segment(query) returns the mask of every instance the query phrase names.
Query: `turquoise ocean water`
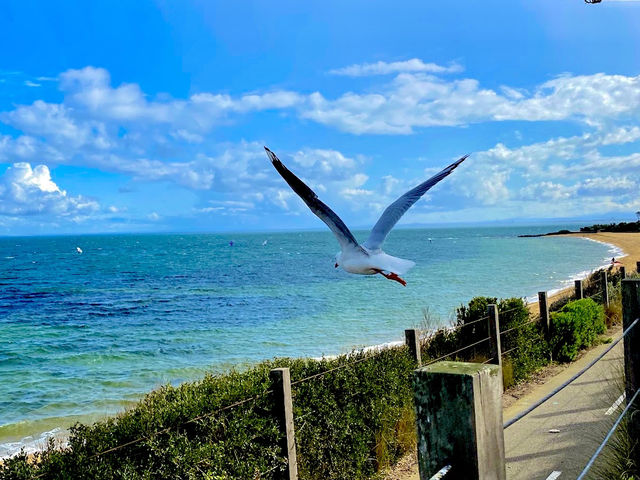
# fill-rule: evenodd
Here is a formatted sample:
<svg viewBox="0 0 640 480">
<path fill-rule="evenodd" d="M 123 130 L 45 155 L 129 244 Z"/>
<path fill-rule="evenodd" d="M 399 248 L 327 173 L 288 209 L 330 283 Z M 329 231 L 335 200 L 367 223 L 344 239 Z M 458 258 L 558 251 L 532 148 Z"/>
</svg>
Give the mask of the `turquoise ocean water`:
<svg viewBox="0 0 640 480">
<path fill-rule="evenodd" d="M 0 238 L 0 457 L 24 447 L 33 448 L 46 436 L 80 419 L 87 421 L 117 412 L 155 386 L 200 378 L 206 371 L 222 371 L 276 356 L 319 356 L 346 352 L 354 347 L 380 344 L 401 339 L 404 329 L 419 325 L 425 308 L 447 321 L 456 307 L 477 295 L 530 297 L 538 291 L 559 289 L 619 253 L 609 246 L 577 238 L 517 238 L 518 234 L 547 232 L 562 225 L 532 227 L 399 229 L 391 233 L 384 247 L 388 253 L 415 261 L 417 265 L 404 276 L 407 288 L 378 276 L 353 276 L 333 267 L 333 258 L 339 247 L 330 232 L 231 234 L 81 236 Z M 366 239 L 366 232 L 355 232 L 358 238 Z"/>
</svg>

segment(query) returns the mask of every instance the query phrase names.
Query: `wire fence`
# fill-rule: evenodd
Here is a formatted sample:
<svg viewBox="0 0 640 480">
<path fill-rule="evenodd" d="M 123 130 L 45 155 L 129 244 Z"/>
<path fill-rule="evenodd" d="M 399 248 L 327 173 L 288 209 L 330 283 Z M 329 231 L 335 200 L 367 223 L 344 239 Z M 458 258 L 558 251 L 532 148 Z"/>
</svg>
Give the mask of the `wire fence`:
<svg viewBox="0 0 640 480">
<path fill-rule="evenodd" d="M 483 322 L 487 322 L 491 317 L 487 315 L 475 320 L 468 322 L 460 323 L 453 325 L 447 326 L 443 326 L 436 329 L 431 329 L 427 331 L 425 336 L 422 340 L 423 342 L 428 343 L 430 339 L 440 331 L 455 332 L 460 330 L 466 327 L 474 325 Z"/>
<path fill-rule="evenodd" d="M 273 390 L 269 389 L 257 395 L 245 398 L 219 408 L 212 411 L 164 428 L 160 429 L 126 442 L 104 450 L 91 455 L 88 459 L 94 459 L 152 439 L 157 436 L 176 430 L 189 424 L 213 417 L 222 413 L 255 401 L 273 393 Z M 321 378 L 331 373 L 344 369 L 352 367 L 357 364 L 370 360 L 376 356 L 365 352 L 358 352 L 364 356 L 353 361 L 342 364 L 324 371 L 301 378 L 291 382 L 291 387 L 296 386 L 317 379 Z M 426 363 L 425 366 L 430 365 L 444 359 L 455 355 L 489 340 L 490 336 L 450 352 Z M 461 325 L 461 327 L 489 320 L 489 316 Z M 259 475 L 265 475 L 271 472 L 277 468 L 277 466 L 272 469 L 262 473 Z M 47 474 L 42 474 L 33 478 L 41 478 Z M 307 415 L 313 413 L 308 411 Z M 351 395 L 357 395 L 357 392 Z M 486 363 L 493 359 L 489 359 Z"/>
<path fill-rule="evenodd" d="M 613 342 L 607 349 L 582 369 L 561 385 L 530 406 L 525 410 L 503 424 L 503 428 L 506 429 L 530 413 L 548 400 L 566 387 L 582 375 L 599 361 L 613 349 L 639 322 L 640 318 L 638 318 L 629 325 L 618 339 Z"/>
<path fill-rule="evenodd" d="M 508 333 L 523 327 L 529 324 L 539 322 L 540 318 L 541 317 L 534 317 L 534 318 L 529 320 L 529 321 L 521 323 L 510 328 L 502 331 L 501 330 L 500 335 L 502 335 Z"/>
<path fill-rule="evenodd" d="M 491 339 L 491 337 L 487 337 L 483 339 L 473 343 L 449 353 L 432 360 L 424 364 L 424 366 L 428 366 L 439 361 L 443 360 L 456 354 L 478 345 Z"/>
<path fill-rule="evenodd" d="M 468 326 L 476 324 L 484 321 L 488 321 L 490 318 L 489 316 L 485 316 L 474 321 L 462 323 L 451 328 L 452 331 L 456 331 Z"/>
<path fill-rule="evenodd" d="M 583 296 L 583 298 L 588 299 L 593 299 L 597 297 L 603 297 L 603 291 L 599 291 L 597 292 L 592 294 L 588 296 Z"/>
<path fill-rule="evenodd" d="M 506 310 L 503 310 L 499 311 L 499 315 L 502 316 L 517 310 L 521 310 L 522 308 L 521 306 L 517 306 Z"/>
<path fill-rule="evenodd" d="M 586 476 L 594 464 L 596 459 L 601 453 L 612 437 L 621 422 L 630 410 L 634 403 L 637 397 L 640 392 L 640 390 L 636 390 L 636 391 L 621 414 L 619 416 L 595 452 L 590 459 L 581 473 L 576 480 L 583 480 Z"/>
<path fill-rule="evenodd" d="M 194 417 L 181 423 L 164 428 L 146 436 L 142 436 L 130 441 L 92 455 L 88 458 L 93 459 L 98 457 L 121 449 L 152 438 L 153 437 L 187 425 L 193 423 L 212 417 L 221 413 L 251 402 L 255 401 L 272 393 L 272 390 L 267 390 L 261 394 L 238 401 L 221 408 L 219 408 L 211 412 Z"/>
<path fill-rule="evenodd" d="M 442 480 L 447 474 L 451 469 L 452 467 L 451 465 L 447 465 L 442 468 L 432 476 L 431 476 L 429 480 Z"/>
<path fill-rule="evenodd" d="M 510 353 L 511 353 L 519 348 L 519 346 L 515 346 L 517 347 L 514 347 L 505 351 L 501 352 L 501 356 L 504 356 Z"/>
<path fill-rule="evenodd" d="M 317 378 L 321 378 L 326 375 L 333 372 L 344 369 L 371 359 L 374 355 L 368 355 L 363 352 L 363 357 L 353 361 L 338 366 L 315 374 L 310 375 L 301 379 L 291 382 L 291 386 L 293 386 L 301 384 Z"/>
<path fill-rule="evenodd" d="M 101 451 L 93 454 L 88 457 L 89 460 L 93 460 L 103 456 L 143 442 L 173 430 L 177 430 L 182 427 L 206 419 L 249 403 L 265 397 L 273 392 L 273 390 L 266 390 L 260 394 L 240 400 L 204 414 L 199 415 L 195 417 L 150 433 L 148 435 L 140 436 L 132 440 Z M 49 473 L 46 472 L 41 474 L 34 476 L 34 480 L 45 476 Z M 276 469 L 278 465 L 272 469 L 260 475 L 264 475 Z"/>
</svg>

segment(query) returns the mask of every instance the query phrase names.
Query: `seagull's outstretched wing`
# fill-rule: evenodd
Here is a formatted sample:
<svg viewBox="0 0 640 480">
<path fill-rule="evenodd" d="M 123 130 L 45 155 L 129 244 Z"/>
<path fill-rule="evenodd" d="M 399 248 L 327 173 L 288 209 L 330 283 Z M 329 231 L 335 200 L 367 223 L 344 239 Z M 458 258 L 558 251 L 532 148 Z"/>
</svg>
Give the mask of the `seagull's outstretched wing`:
<svg viewBox="0 0 640 480">
<path fill-rule="evenodd" d="M 276 155 L 266 147 L 264 147 L 273 165 L 278 172 L 289 185 L 295 193 L 299 195 L 313 213 L 317 216 L 329 227 L 336 237 L 343 251 L 348 248 L 354 248 L 361 249 L 352 233 L 340 218 L 328 206 L 318 199 L 317 195 L 301 180 L 283 165 Z"/>
<path fill-rule="evenodd" d="M 370 250 L 376 250 L 380 248 L 389 232 L 407 210 L 431 188 L 447 176 L 461 163 L 469 156 L 465 155 L 454 163 L 450 165 L 426 181 L 407 192 L 386 208 L 378 221 L 374 226 L 367 241 L 363 245 Z"/>
</svg>

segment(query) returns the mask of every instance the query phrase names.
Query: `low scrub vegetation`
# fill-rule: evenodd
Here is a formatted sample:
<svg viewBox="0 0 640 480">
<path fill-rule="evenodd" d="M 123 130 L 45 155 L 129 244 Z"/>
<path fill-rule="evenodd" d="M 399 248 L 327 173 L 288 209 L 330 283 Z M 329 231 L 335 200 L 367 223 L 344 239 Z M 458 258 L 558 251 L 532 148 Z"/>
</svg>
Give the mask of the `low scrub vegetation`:
<svg viewBox="0 0 640 480">
<path fill-rule="evenodd" d="M 550 343 L 554 358 L 560 361 L 573 361 L 581 349 L 591 346 L 600 334 L 606 331 L 604 308 L 591 299 L 582 299 L 567 303 L 560 311 L 551 313 L 552 334 Z"/>
<path fill-rule="evenodd" d="M 78 424 L 71 429 L 68 447 L 59 450 L 53 446 L 30 459 L 24 454 L 7 460 L 0 470 L 0 479 L 93 479 L 202 478 L 214 480 L 274 478 L 274 473 L 284 465 L 277 420 L 274 416 L 269 373 L 273 367 L 290 367 L 292 382 L 329 371 L 323 375 L 292 385 L 300 478 L 313 480 L 369 478 L 379 470 L 391 464 L 415 445 L 412 393 L 410 377 L 415 366 L 406 346 L 367 353 L 362 352 L 323 360 L 299 359 L 280 359 L 262 363 L 246 371 L 206 377 L 200 381 L 175 387 L 167 386 L 150 393 L 128 412 L 90 426 Z M 228 408 L 246 399 L 250 401 Z"/>
</svg>

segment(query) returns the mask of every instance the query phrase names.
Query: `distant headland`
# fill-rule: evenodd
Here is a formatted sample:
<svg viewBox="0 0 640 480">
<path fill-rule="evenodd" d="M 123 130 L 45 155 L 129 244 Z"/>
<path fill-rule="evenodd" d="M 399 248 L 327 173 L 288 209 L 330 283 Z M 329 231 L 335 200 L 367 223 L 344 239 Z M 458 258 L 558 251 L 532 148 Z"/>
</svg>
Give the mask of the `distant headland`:
<svg viewBox="0 0 640 480">
<path fill-rule="evenodd" d="M 569 234 L 590 233 L 608 232 L 613 233 L 640 233 L 640 220 L 633 222 L 625 222 L 605 224 L 596 224 L 589 226 L 581 227 L 579 231 L 573 231 L 564 229 L 559 231 L 540 234 L 535 234 L 519 235 L 519 237 L 537 237 Z"/>
</svg>

